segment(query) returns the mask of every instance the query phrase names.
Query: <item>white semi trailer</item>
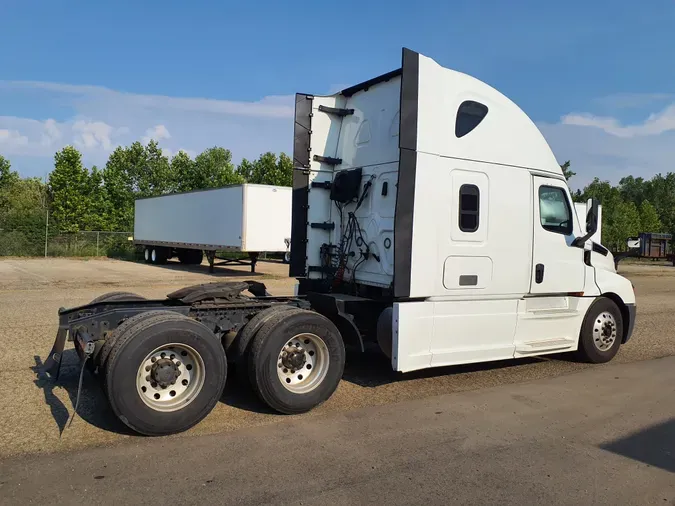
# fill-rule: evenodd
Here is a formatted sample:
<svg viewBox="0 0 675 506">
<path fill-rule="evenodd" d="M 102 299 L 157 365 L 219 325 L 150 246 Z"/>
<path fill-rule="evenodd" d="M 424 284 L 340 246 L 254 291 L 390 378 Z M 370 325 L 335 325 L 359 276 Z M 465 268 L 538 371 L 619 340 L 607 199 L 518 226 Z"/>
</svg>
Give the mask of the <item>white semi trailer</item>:
<svg viewBox="0 0 675 506">
<path fill-rule="evenodd" d="M 259 283 L 218 283 L 188 287 L 159 300 L 146 300 L 136 294 L 107 293 L 86 306 L 61 310 L 59 332 L 46 367 L 52 374 L 58 370 L 62 348 L 68 335 L 83 359 L 95 365 L 114 413 L 135 432 L 156 435 L 182 431 L 202 420 L 220 398 L 230 364 L 236 367 L 264 403 L 282 413 L 301 413 L 330 398 L 342 377 L 347 347 L 362 351 L 368 342 L 377 343 L 395 371 L 405 372 L 440 366 L 569 352 L 593 364 L 610 361 L 632 334 L 637 311 L 632 283 L 616 273 L 610 252 L 590 239 L 598 229 L 598 201 L 590 200 L 585 207 L 585 231 L 578 219 L 565 178 L 545 139 L 525 113 L 497 90 L 467 75 L 443 67 L 416 52 L 404 49 L 401 68 L 330 96 L 296 95 L 290 276 L 298 278 L 297 296 L 273 297 Z"/>
<path fill-rule="evenodd" d="M 134 233 L 134 244 L 143 248 L 145 262 L 161 265 L 171 258 L 176 257 L 184 264 L 201 264 L 205 253 L 211 270 L 216 258 L 216 252 L 222 250 L 249 253 L 251 272 L 255 272 L 256 260 L 261 252 L 284 253 L 285 260 L 289 260 L 292 191 L 290 187 L 250 184 L 241 184 L 221 188 L 179 193 L 135 200 Z M 233 263 L 246 263 L 240 260 L 222 259 L 222 264 Z"/>
</svg>

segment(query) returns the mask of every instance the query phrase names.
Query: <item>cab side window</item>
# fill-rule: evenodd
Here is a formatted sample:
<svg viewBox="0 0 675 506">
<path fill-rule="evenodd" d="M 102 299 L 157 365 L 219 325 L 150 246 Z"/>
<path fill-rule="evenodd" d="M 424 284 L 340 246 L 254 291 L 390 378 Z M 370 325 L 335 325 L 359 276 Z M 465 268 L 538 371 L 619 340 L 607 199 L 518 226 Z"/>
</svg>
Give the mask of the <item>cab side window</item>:
<svg viewBox="0 0 675 506">
<path fill-rule="evenodd" d="M 463 184 L 459 190 L 459 227 L 462 232 L 474 232 L 478 230 L 479 226 L 480 192 L 478 186 L 471 184 Z"/>
<path fill-rule="evenodd" d="M 541 186 L 539 189 L 539 205 L 541 226 L 548 231 L 565 235 L 571 235 L 573 231 L 572 212 L 566 193 L 561 187 Z"/>
</svg>

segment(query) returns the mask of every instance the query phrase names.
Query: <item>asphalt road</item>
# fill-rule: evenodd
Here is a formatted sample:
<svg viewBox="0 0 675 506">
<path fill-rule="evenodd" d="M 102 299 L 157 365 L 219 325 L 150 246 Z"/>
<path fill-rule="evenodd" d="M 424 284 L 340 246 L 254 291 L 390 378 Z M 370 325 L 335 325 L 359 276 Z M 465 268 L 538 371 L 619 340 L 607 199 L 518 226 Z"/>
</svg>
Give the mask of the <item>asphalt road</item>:
<svg viewBox="0 0 675 506">
<path fill-rule="evenodd" d="M 0 504 L 251 504 L 352 505 L 356 504 L 597 505 L 675 505 L 675 357 L 629 364 L 611 364 L 559 377 L 422 399 L 279 423 L 225 434 L 174 439 L 148 439 L 107 449 L 91 449 L 59 455 L 17 457 L 0 462 Z"/>
<path fill-rule="evenodd" d="M 219 268 L 210 276 L 205 266 L 189 268 L 175 264 L 160 267 L 111 260 L 43 259 L 0 259 L 0 458 L 24 454 L 61 452 L 96 447 L 112 447 L 141 440 L 116 419 L 95 379 L 86 373 L 78 415 L 69 427 L 68 422 L 73 412 L 80 368 L 74 350 L 66 350 L 61 379 L 56 385 L 39 374 L 39 366 L 51 347 L 57 326 L 58 307 L 82 304 L 105 292 L 121 290 L 136 292 L 149 297 L 159 297 L 186 285 L 217 280 L 256 279 L 263 280 L 274 294 L 292 293 L 294 280 L 286 278 L 287 266 L 260 262 L 258 275 L 253 276 L 244 268 L 229 269 Z M 304 420 L 369 407 L 562 375 L 592 367 L 563 356 L 555 356 L 433 369 L 402 375 L 393 373 L 387 360 L 376 350 L 365 355 L 349 355 L 343 380 L 332 398 L 317 409 L 292 419 Z M 638 303 L 638 319 L 633 339 L 620 350 L 612 363 L 627 363 L 675 354 L 675 269 L 671 266 L 627 265 L 621 269 L 635 283 Z M 169 441 L 199 435 L 220 434 L 241 429 L 287 422 L 289 418 L 270 411 L 247 389 L 242 389 L 231 376 L 222 400 L 208 417 L 188 432 L 165 439 Z"/>
</svg>

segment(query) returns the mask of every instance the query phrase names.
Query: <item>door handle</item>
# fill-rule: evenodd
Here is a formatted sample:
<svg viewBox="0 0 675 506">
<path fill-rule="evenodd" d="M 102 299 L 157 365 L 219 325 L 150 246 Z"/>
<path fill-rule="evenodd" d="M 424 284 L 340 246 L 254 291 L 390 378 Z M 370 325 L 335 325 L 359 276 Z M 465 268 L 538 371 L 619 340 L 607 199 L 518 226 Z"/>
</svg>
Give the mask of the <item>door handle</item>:
<svg viewBox="0 0 675 506">
<path fill-rule="evenodd" d="M 544 274 L 544 265 L 542 264 L 537 264 L 535 268 L 535 281 L 538 285 L 539 284 L 543 282 Z"/>
</svg>

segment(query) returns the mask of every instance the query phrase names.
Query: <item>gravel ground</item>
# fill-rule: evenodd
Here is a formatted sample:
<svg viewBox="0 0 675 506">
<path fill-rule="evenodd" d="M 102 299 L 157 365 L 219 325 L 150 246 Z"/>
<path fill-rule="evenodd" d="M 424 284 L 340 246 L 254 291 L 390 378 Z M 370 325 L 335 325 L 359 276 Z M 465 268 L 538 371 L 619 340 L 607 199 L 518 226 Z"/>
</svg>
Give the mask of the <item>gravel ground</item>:
<svg viewBox="0 0 675 506">
<path fill-rule="evenodd" d="M 36 372 L 50 349 L 56 332 L 58 307 L 82 304 L 105 292 L 121 290 L 136 292 L 148 297 L 162 297 L 171 291 L 190 284 L 229 279 L 256 279 L 264 282 L 272 293 L 279 295 L 292 293 L 294 281 L 287 278 L 287 265 L 259 262 L 258 274 L 252 275 L 245 267 L 219 268 L 214 275 L 209 275 L 205 266 L 190 268 L 173 264 L 162 267 L 103 259 L 89 260 L 61 259 L 2 259 L 0 263 L 0 413 L 0 458 L 20 454 L 58 451 L 116 444 L 135 437 L 113 415 L 97 382 L 86 373 L 77 418 L 68 426 L 75 400 L 79 371 L 77 359 L 69 344 L 66 352 L 60 380 L 56 386 Z M 428 370 L 402 376 L 391 372 L 388 361 L 375 352 L 349 357 L 343 380 L 331 400 L 303 417 L 313 417 L 356 408 L 560 375 L 590 366 L 561 357 L 512 361 Z M 626 263 L 620 270 L 634 282 L 638 300 L 638 319 L 633 339 L 620 350 L 614 362 L 631 362 L 675 354 L 675 267 Z M 167 438 L 181 438 L 199 434 L 210 434 L 277 422 L 290 418 L 270 412 L 251 392 L 237 388 L 235 379 L 230 379 L 221 402 L 206 419 L 188 432 Z"/>
</svg>

